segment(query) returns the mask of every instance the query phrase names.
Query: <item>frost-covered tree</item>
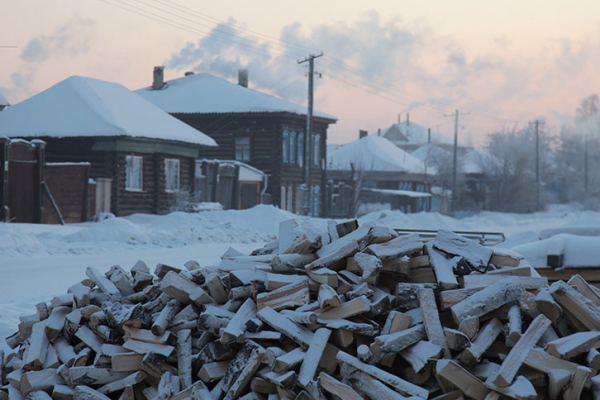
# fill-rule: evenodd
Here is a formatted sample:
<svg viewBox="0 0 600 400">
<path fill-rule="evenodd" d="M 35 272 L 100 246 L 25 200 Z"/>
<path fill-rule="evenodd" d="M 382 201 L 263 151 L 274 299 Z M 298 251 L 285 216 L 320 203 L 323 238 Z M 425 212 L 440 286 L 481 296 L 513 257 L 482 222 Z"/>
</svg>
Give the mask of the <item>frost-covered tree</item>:
<svg viewBox="0 0 600 400">
<path fill-rule="evenodd" d="M 523 129 L 503 127 L 498 131 L 488 135 L 487 151 L 495 157 L 495 161 L 488 166 L 489 173 L 497 178 L 491 188 L 491 208 L 498 211 L 513 212 L 531 212 L 536 211 L 536 139 L 534 131 L 531 127 Z M 544 130 L 540 130 L 540 141 L 539 145 L 540 157 L 540 202 L 542 206 L 548 201 L 548 195 L 544 189 L 546 183 L 553 179 L 553 156 L 551 150 L 551 139 Z"/>
</svg>

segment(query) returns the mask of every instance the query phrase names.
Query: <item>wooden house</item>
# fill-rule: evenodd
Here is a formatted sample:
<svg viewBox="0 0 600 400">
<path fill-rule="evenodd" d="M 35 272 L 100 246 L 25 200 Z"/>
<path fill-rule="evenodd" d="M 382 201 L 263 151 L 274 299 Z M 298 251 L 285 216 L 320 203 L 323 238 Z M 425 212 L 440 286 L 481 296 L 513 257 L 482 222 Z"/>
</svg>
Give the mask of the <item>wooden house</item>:
<svg viewBox="0 0 600 400">
<path fill-rule="evenodd" d="M 290 211 L 301 213 L 304 205 L 306 138 L 307 115 L 306 108 L 283 100 L 277 97 L 248 88 L 247 71 L 241 70 L 238 84 L 205 73 L 199 74 L 188 73 L 183 77 L 163 82 L 162 68 L 156 67 L 153 85 L 136 91 L 139 95 L 184 122 L 208 135 L 217 142 L 218 147 L 202 149 L 201 153 L 204 158 L 242 161 L 262 171 L 268 176 L 267 194 L 271 196 L 272 203 Z M 336 117 L 316 111 L 314 115 L 310 192 L 310 215 L 325 215 L 324 198 L 326 179 L 326 146 L 328 125 L 336 122 Z"/>
<path fill-rule="evenodd" d="M 88 78 L 75 76 L 62 81 L 43 92 L 0 112 L 0 135 L 14 138 L 41 139 L 46 142 L 46 161 L 51 162 L 90 162 L 90 179 L 103 178 L 112 180 L 110 212 L 120 216 L 136 213 L 154 213 L 159 214 L 168 212 L 177 192 L 193 189 L 195 164 L 200 148 L 217 146 L 214 140 L 169 115 L 119 84 Z"/>
<path fill-rule="evenodd" d="M 375 135 L 365 136 L 361 131 L 361 138 L 342 147 L 328 155 L 327 169 L 329 185 L 327 196 L 330 212 L 328 216 L 334 218 L 344 218 L 385 209 L 400 210 L 407 213 L 431 210 L 431 196 L 430 187 L 423 162 L 397 147 L 387 139 Z"/>
</svg>

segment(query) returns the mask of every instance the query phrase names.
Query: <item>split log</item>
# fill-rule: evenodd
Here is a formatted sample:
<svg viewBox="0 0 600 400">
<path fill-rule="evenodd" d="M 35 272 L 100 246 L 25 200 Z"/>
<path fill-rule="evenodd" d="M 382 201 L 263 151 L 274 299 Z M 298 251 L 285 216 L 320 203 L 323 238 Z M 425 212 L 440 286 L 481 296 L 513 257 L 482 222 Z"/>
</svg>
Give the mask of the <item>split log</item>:
<svg viewBox="0 0 600 400">
<path fill-rule="evenodd" d="M 326 345 L 332 332 L 329 329 L 321 328 L 315 332 L 299 371 L 298 378 L 298 383 L 302 388 L 306 389 L 308 384 L 313 380 L 318 366 Z"/>
<path fill-rule="evenodd" d="M 526 358 L 528 353 L 535 345 L 545 331 L 547 330 L 551 323 L 549 319 L 542 315 L 540 315 L 532 322 L 526 331 L 512 349 L 503 362 L 499 371 L 495 376 L 488 378 L 489 382 L 502 387 L 509 386 L 515 377 L 520 367 Z"/>
<path fill-rule="evenodd" d="M 463 320 L 470 317 L 480 317 L 508 303 L 516 301 L 525 289 L 520 282 L 517 277 L 510 277 L 504 279 L 489 286 L 476 293 L 457 304 L 451 307 L 452 314 L 456 323 L 459 324 Z"/>
<path fill-rule="evenodd" d="M 436 362 L 436 373 L 446 381 L 459 389 L 467 396 L 476 400 L 484 400 L 490 391 L 482 382 L 454 361 L 443 359 Z"/>
</svg>

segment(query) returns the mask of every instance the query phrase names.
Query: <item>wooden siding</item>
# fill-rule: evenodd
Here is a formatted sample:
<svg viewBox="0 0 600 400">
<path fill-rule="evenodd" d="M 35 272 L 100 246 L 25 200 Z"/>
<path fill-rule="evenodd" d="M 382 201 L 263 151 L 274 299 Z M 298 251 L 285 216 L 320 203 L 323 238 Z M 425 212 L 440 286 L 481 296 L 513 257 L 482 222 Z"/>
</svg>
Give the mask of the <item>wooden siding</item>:
<svg viewBox="0 0 600 400">
<path fill-rule="evenodd" d="M 91 138 L 43 138 L 47 142 L 46 153 L 48 162 L 87 162 L 91 163 L 90 172 L 90 178 L 112 178 L 111 199 L 111 212 L 118 216 L 124 216 L 136 213 L 164 214 L 170 211 L 175 195 L 165 191 L 165 179 L 164 162 L 165 158 L 180 159 L 180 188 L 193 190 L 195 166 L 195 158 L 162 153 L 129 152 L 93 150 L 95 139 Z M 130 191 L 125 189 L 126 179 L 126 155 L 135 155 L 143 157 L 143 191 Z M 145 146 L 148 140 L 143 140 Z M 189 146 L 182 143 L 181 146 Z M 108 139 L 102 138 L 103 142 Z"/>
<path fill-rule="evenodd" d="M 269 176 L 267 193 L 271 195 L 273 204 L 281 206 L 280 186 L 293 187 L 294 193 L 297 187 L 304 183 L 304 167 L 284 165 L 282 157 L 282 144 L 284 128 L 298 132 L 306 132 L 306 117 L 285 113 L 275 113 L 271 114 L 225 114 L 221 115 L 199 114 L 172 114 L 178 119 L 210 136 L 218 143 L 219 147 L 215 148 L 204 148 L 200 150 L 200 158 L 235 160 L 235 137 L 250 137 L 250 160 L 245 162 L 259 169 Z M 318 167 L 313 167 L 311 173 L 311 185 L 317 185 L 321 187 L 320 205 L 321 215 L 325 213 L 325 197 L 326 171 L 324 162 Z M 320 134 L 320 156 L 322 160 L 326 160 L 326 149 L 328 121 L 315 118 L 313 126 L 313 134 Z M 291 208 L 295 211 L 295 201 Z"/>
<path fill-rule="evenodd" d="M 75 223 L 87 221 L 89 217 L 88 212 L 90 208 L 90 201 L 93 202 L 95 197 L 90 198 L 89 187 L 89 172 L 90 166 L 85 164 L 79 165 L 57 165 L 47 164 L 45 170 L 45 181 L 50 192 L 58 207 L 65 222 L 70 223 Z M 45 193 L 45 205 L 43 222 L 47 224 L 57 224 L 61 222 L 50 202 L 49 197 Z"/>
</svg>

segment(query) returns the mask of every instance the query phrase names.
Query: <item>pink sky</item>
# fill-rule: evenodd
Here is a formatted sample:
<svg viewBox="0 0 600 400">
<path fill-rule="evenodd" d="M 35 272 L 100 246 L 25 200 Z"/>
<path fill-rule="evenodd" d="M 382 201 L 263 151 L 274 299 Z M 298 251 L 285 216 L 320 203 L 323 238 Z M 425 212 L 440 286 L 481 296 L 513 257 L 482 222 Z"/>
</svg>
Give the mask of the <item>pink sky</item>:
<svg viewBox="0 0 600 400">
<path fill-rule="evenodd" d="M 454 119 L 441 117 L 458 109 L 472 113 L 461 119 L 460 137 L 475 144 L 483 144 L 486 133 L 503 124 L 523 123 L 544 116 L 551 131 L 570 118 L 581 99 L 599 91 L 600 77 L 596 69 L 600 58 L 600 4 L 597 0 L 561 1 L 557 0 L 497 1 L 456 0 L 452 2 L 425 0 L 381 1 L 288 1 L 264 0 L 256 2 L 237 0 L 224 2 L 181 0 L 3 0 L 0 4 L 0 46 L 19 46 L 15 49 L 0 47 L 0 91 L 14 104 L 74 74 L 119 82 L 133 90 L 150 84 L 153 66 L 167 64 L 166 78 L 180 77 L 185 70 L 208 71 L 232 79 L 238 67 L 250 69 L 250 86 L 275 93 L 303 105 L 306 97 L 305 69 L 294 60 L 321 49 L 326 55 L 316 62 L 316 69 L 324 75 L 317 82 L 315 106 L 340 118 L 330 131 L 329 142 L 341 143 L 356 139 L 359 129 L 375 131 L 397 121 L 397 114 L 410 111 L 411 120 L 451 135 Z M 215 28 L 220 21 L 230 22 Z"/>
</svg>

